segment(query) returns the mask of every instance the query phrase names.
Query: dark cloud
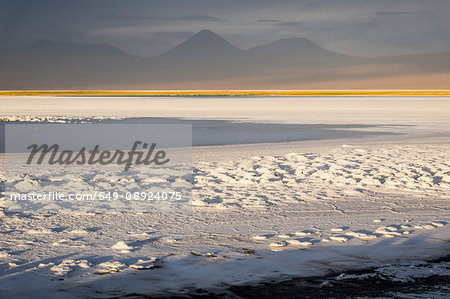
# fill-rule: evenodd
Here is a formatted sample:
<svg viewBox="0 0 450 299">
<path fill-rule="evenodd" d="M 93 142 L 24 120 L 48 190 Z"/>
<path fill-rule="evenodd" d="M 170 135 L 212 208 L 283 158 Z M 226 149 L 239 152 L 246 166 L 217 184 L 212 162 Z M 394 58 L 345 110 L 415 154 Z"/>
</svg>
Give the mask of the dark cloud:
<svg viewBox="0 0 450 299">
<path fill-rule="evenodd" d="M 57 31 L 51 30 L 53 31 L 39 31 L 31 32 L 36 36 L 60 40 L 60 39 L 81 40 L 90 38 L 89 34 L 85 32 L 69 31 Z"/>
<path fill-rule="evenodd" d="M 177 20 L 191 21 L 210 22 L 222 22 L 226 21 L 222 19 L 217 17 L 205 15 L 185 15 L 187 16 L 183 16 L 175 18 Z"/>
<path fill-rule="evenodd" d="M 450 0 L 333 0 L 226 0 L 151 0 L 76 0 L 0 0 L 0 48 L 30 44 L 42 38 L 83 43 L 104 43 L 112 45 L 130 53 L 145 56 L 152 56 L 167 50 L 176 45 L 183 39 L 203 29 L 210 29 L 225 37 L 241 48 L 248 48 L 258 44 L 267 43 L 283 37 L 306 37 L 331 50 L 357 55 L 384 55 L 426 52 L 441 52 L 450 50 Z"/>
<path fill-rule="evenodd" d="M 405 11 L 379 11 L 381 12 L 377 12 L 376 15 L 383 16 L 394 16 L 405 15 L 409 15 L 421 13 L 425 13 L 423 12 Z"/>
<path fill-rule="evenodd" d="M 162 20 L 165 19 L 161 17 L 149 16 L 142 16 L 138 15 L 134 16 L 124 15 L 70 15 L 69 17 L 73 19 L 73 18 L 78 19 L 96 19 L 117 20 Z"/>
<path fill-rule="evenodd" d="M 265 23 L 275 23 L 282 22 L 281 20 L 267 19 L 258 19 L 255 21 Z"/>
<path fill-rule="evenodd" d="M 188 38 L 196 33 L 197 32 L 189 31 L 180 31 L 176 32 L 168 31 L 157 31 L 159 32 L 154 32 L 153 35 L 154 36 L 158 38 L 167 38 L 184 39 Z"/>
<path fill-rule="evenodd" d="M 300 22 L 290 21 L 286 21 L 288 22 L 279 22 L 275 24 L 278 26 L 293 27 L 297 27 L 303 24 Z"/>
</svg>

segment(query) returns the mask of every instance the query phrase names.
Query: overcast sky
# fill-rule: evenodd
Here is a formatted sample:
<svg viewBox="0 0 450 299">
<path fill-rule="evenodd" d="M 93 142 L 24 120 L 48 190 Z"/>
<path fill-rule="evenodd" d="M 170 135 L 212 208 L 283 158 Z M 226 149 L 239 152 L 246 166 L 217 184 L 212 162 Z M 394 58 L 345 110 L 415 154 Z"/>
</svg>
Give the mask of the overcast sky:
<svg viewBox="0 0 450 299">
<path fill-rule="evenodd" d="M 0 0 L 0 47 L 11 47 L 32 43 L 41 39 L 68 41 L 80 43 L 103 43 L 113 45 L 127 52 L 143 56 L 151 56 L 159 54 L 180 43 L 193 34 L 203 29 L 211 29 L 237 46 L 244 49 L 284 37 L 305 37 L 328 49 L 348 54 L 367 56 L 376 56 L 411 53 L 450 51 L 450 0 L 262 0 Z"/>
</svg>

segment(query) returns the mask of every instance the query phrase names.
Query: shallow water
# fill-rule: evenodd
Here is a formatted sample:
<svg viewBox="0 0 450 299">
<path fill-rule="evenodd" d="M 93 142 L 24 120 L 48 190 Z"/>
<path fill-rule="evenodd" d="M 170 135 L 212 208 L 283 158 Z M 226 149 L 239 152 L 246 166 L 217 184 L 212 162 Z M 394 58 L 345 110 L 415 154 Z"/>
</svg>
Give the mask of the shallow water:
<svg viewBox="0 0 450 299">
<path fill-rule="evenodd" d="M 241 122 L 221 120 L 195 120 L 171 118 L 127 118 L 123 119 L 115 119 L 96 121 L 95 122 L 105 124 L 185 124 L 192 125 L 192 146 L 210 146 L 225 145 L 246 144 L 269 143 L 300 141 L 323 140 L 327 140 L 343 138 L 361 138 L 373 136 L 381 136 L 400 135 L 400 132 L 391 132 L 399 125 L 392 125 L 336 124 L 284 124 Z M 0 128 L 0 150 L 3 149 L 4 130 Z M 34 124 L 29 122 L 11 122 L 8 124 L 22 123 Z M 78 119 L 76 123 L 81 122 Z M 67 122 L 72 123 L 69 119 Z"/>
<path fill-rule="evenodd" d="M 393 135 L 400 133 L 387 132 L 385 129 L 390 126 L 376 125 L 363 125 L 357 124 L 353 125 L 323 124 L 281 124 L 241 122 L 218 120 L 191 120 L 171 118 L 132 118 L 120 120 L 108 121 L 104 123 L 113 122 L 113 123 L 172 124 L 192 124 L 193 133 L 193 146 L 229 145 L 238 144 L 272 143 L 281 142 L 331 139 L 344 138 L 360 138 L 368 136 Z"/>
</svg>

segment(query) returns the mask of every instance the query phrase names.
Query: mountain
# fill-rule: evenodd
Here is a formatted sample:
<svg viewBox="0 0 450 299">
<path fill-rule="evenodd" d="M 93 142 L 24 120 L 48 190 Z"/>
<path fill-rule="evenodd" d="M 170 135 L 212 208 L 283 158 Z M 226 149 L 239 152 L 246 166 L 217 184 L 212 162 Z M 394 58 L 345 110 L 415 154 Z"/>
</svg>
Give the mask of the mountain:
<svg viewBox="0 0 450 299">
<path fill-rule="evenodd" d="M 193 89 L 337 89 L 370 88 L 378 89 L 389 88 L 447 88 L 450 81 L 450 53 L 422 54 L 372 58 L 354 57 L 329 51 L 304 38 L 286 38 L 245 50 L 240 49 L 210 30 L 202 30 L 171 50 L 156 57 L 144 58 L 130 55 L 111 46 L 99 44 L 82 45 L 74 43 L 43 40 L 31 45 L 0 51 L 0 89 Z"/>
<path fill-rule="evenodd" d="M 219 64 L 222 62 L 228 62 L 237 59 L 245 54 L 245 51 L 241 50 L 210 30 L 202 30 L 191 37 L 179 45 L 165 53 L 155 58 L 155 60 L 165 63 L 181 65 L 185 65 L 200 64 L 204 65 L 213 64 Z"/>
<path fill-rule="evenodd" d="M 31 88 L 69 88 L 83 88 L 95 82 L 108 84 L 114 80 L 119 80 L 123 69 L 133 69 L 137 72 L 142 66 L 143 58 L 130 55 L 110 46 L 101 44 L 94 44 L 82 45 L 74 43 L 45 40 L 41 40 L 34 44 L 14 49 L 0 51 L 0 88 L 26 89 Z"/>
<path fill-rule="evenodd" d="M 36 43 L 31 45 L 0 52 L 0 57 L 3 66 L 13 66 L 22 69 L 27 69 L 31 68 L 40 69 L 54 69 L 63 68 L 68 66 L 75 67 L 97 67 L 102 65 L 106 67 L 114 66 L 138 62 L 141 58 L 130 55 L 115 48 L 104 44 L 94 44 L 82 45 L 74 43 L 45 40 L 41 40 Z"/>
<path fill-rule="evenodd" d="M 261 63 L 276 63 L 280 65 L 297 64 L 319 64 L 341 62 L 346 62 L 355 58 L 353 57 L 325 50 L 306 38 L 283 38 L 271 43 L 257 46 L 248 50 L 249 56 Z"/>
</svg>

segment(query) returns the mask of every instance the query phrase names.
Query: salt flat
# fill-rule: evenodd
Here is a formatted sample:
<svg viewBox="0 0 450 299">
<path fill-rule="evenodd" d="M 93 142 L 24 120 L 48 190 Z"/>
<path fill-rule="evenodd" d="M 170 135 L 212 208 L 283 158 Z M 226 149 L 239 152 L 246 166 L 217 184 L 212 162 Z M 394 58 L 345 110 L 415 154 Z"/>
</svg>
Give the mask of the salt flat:
<svg viewBox="0 0 450 299">
<path fill-rule="evenodd" d="M 306 97 L 235 97 L 231 96 L 217 97 L 109 97 L 105 96 L 89 97 L 80 97 L 20 96 L 12 97 L 4 96 L 0 98 L 2 116 L 22 116 L 26 115 L 49 116 L 61 115 L 72 116 L 98 116 L 147 117 L 167 117 L 213 119 L 238 119 L 294 123 L 318 123 L 322 124 L 337 123 L 371 123 L 380 121 L 392 123 L 401 123 L 407 121 L 439 122 L 448 119 L 450 105 L 447 97 L 373 97 L 369 96 L 357 97 Z"/>
<path fill-rule="evenodd" d="M 25 297 L 39 290 L 45 297 L 64 293 L 67 297 L 92 296 L 98 292 L 111 296 L 123 296 L 129 294 L 182 294 L 199 288 L 222 289 L 229 285 L 300 276 L 322 275 L 334 270 L 353 269 L 389 263 L 405 263 L 436 258 L 448 254 L 450 235 L 450 99 L 445 97 L 398 98 L 380 97 L 279 98 L 275 97 L 153 98 L 0 97 L 0 117 L 11 120 L 38 120 L 57 118 L 64 121 L 76 117 L 140 118 L 145 117 L 158 117 L 203 120 L 225 120 L 229 122 L 260 124 L 335 125 L 349 124 L 358 126 L 344 129 L 352 133 L 343 135 L 328 133 L 327 138 L 316 140 L 291 139 L 284 143 L 282 138 L 262 143 L 242 144 L 233 139 L 223 145 L 194 147 L 193 207 L 191 211 L 139 213 L 76 213 L 4 214 L 0 221 L 0 284 L 3 294 Z M 359 134 L 376 131 L 390 134 Z M 283 137 L 284 132 L 281 126 L 278 134 Z M 118 184 L 112 177 L 108 183 Z"/>
</svg>

